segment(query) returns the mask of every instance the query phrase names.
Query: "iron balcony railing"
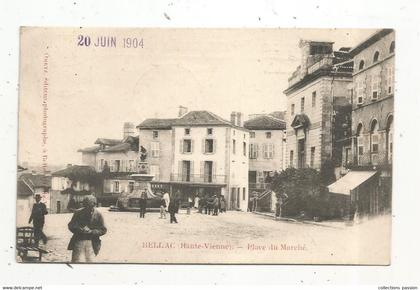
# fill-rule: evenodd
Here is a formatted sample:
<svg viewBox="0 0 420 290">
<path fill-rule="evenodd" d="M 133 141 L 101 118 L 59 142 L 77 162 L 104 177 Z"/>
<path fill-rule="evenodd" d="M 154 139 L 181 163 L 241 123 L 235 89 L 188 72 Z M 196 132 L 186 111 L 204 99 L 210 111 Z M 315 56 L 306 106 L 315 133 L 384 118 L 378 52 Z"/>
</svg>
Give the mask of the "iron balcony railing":
<svg viewBox="0 0 420 290">
<path fill-rule="evenodd" d="M 178 182 L 182 182 L 201 183 L 218 184 L 222 184 L 226 183 L 226 175 L 210 175 L 192 174 L 186 175 L 188 174 L 171 174 L 171 181 Z"/>
<path fill-rule="evenodd" d="M 391 165 L 392 163 L 392 156 L 391 156 L 385 152 L 367 152 L 361 155 L 359 154 L 354 160 L 356 165 L 361 166 L 365 166 L 372 165 L 376 166 L 381 165 Z"/>
<path fill-rule="evenodd" d="M 261 189 L 266 190 L 264 189 L 269 189 L 270 183 L 249 183 L 249 189 L 252 190 L 257 190 Z"/>
</svg>

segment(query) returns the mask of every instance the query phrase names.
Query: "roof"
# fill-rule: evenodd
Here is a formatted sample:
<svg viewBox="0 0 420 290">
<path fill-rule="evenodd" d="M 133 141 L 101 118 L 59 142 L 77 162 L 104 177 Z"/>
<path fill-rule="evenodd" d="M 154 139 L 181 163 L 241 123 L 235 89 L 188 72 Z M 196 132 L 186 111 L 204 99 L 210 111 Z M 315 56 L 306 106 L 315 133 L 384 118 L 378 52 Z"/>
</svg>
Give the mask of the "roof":
<svg viewBox="0 0 420 290">
<path fill-rule="evenodd" d="M 228 121 L 211 112 L 202 110 L 204 111 L 191 111 L 189 112 L 179 119 L 177 121 L 175 125 L 184 126 L 199 126 L 203 125 L 220 126 L 220 125 L 225 126 L 232 126 L 231 122 Z"/>
<path fill-rule="evenodd" d="M 95 144 L 106 145 L 110 146 L 115 145 L 122 142 L 120 141 L 122 140 L 116 139 L 102 138 L 98 138 L 95 142 Z"/>
<path fill-rule="evenodd" d="M 85 180 L 97 176 L 97 174 L 94 167 L 85 165 L 73 165 L 63 169 L 52 173 L 52 176 L 65 177 L 66 177 L 72 180 Z"/>
<path fill-rule="evenodd" d="M 352 190 L 353 190 L 358 187 L 376 174 L 376 171 L 350 171 L 350 172 L 332 184 L 328 186 L 329 192 L 334 193 L 348 195 L 350 195 Z"/>
<path fill-rule="evenodd" d="M 166 119 L 150 118 L 152 119 L 147 119 L 145 120 L 137 126 L 137 128 L 144 129 L 171 129 L 174 124 L 178 119 Z"/>
<path fill-rule="evenodd" d="M 98 145 L 96 146 L 79 149 L 78 152 L 88 153 L 107 152 L 119 152 L 134 151 L 138 151 L 139 137 L 137 136 L 127 136 L 122 140 L 112 139 L 98 138 L 95 143 L 98 144 L 105 145 L 108 147 L 102 148 Z"/>
<path fill-rule="evenodd" d="M 18 180 L 17 185 L 17 195 L 20 196 L 30 196 L 34 194 L 34 192 L 26 183 L 21 180 Z"/>
<path fill-rule="evenodd" d="M 213 113 L 208 111 L 203 110 L 201 111 L 190 111 L 180 118 L 172 119 L 147 119 L 137 126 L 137 128 L 144 129 L 170 129 L 174 126 L 225 126 L 234 127 L 239 129 L 243 129 L 245 128 L 233 125 L 228 121 Z"/>
<path fill-rule="evenodd" d="M 285 120 L 286 111 L 275 111 L 273 112 L 272 112 L 268 115 L 270 115 L 281 120 Z"/>
<path fill-rule="evenodd" d="M 353 57 L 359 53 L 385 36 L 393 32 L 393 29 L 381 29 L 376 32 L 368 38 L 360 43 L 352 49 L 350 51 L 351 56 Z"/>
<path fill-rule="evenodd" d="M 96 153 L 100 151 L 100 146 L 91 146 L 93 147 L 89 147 L 83 148 L 78 150 L 78 152 L 89 153 Z"/>
<path fill-rule="evenodd" d="M 51 181 L 52 177 L 41 174 L 24 173 L 20 175 L 19 180 L 24 182 L 25 183 L 31 188 L 33 189 L 38 188 L 50 188 L 51 186 Z"/>
<path fill-rule="evenodd" d="M 131 148 L 131 144 L 127 143 L 122 143 L 112 146 L 109 147 L 102 150 L 100 151 L 107 152 L 114 152 L 129 151 Z"/>
<path fill-rule="evenodd" d="M 274 117 L 270 115 L 262 115 L 249 120 L 245 122 L 244 123 L 244 127 L 250 130 L 285 130 L 286 126 L 286 125 L 285 121 Z"/>
</svg>

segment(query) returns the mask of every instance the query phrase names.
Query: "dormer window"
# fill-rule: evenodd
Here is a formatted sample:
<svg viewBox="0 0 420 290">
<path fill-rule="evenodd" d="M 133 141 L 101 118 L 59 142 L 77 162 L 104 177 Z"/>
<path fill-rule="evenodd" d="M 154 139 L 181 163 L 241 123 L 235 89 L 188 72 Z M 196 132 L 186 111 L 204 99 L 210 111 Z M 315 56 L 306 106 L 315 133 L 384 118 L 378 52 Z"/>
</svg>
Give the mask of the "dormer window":
<svg viewBox="0 0 420 290">
<path fill-rule="evenodd" d="M 190 128 L 185 128 L 184 131 L 185 136 L 186 135 L 190 135 Z"/>
<path fill-rule="evenodd" d="M 389 49 L 389 53 L 394 53 L 395 49 L 395 41 L 392 41 Z"/>
<path fill-rule="evenodd" d="M 213 135 L 213 128 L 207 128 L 207 135 Z"/>
<path fill-rule="evenodd" d="M 365 65 L 364 60 L 361 60 L 359 63 L 359 70 L 362 70 L 364 67 L 364 63 Z"/>
<path fill-rule="evenodd" d="M 373 58 L 373 63 L 376 63 L 379 59 L 379 53 L 380 52 L 376 51 Z"/>
</svg>

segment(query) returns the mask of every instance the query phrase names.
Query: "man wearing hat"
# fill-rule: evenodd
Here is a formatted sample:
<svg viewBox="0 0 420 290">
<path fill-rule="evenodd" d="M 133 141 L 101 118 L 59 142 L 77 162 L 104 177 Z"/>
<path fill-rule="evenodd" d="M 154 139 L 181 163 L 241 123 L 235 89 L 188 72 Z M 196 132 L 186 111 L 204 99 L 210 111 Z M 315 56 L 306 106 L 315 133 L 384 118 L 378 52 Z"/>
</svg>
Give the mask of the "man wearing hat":
<svg viewBox="0 0 420 290">
<path fill-rule="evenodd" d="M 33 222 L 34 234 L 35 243 L 38 245 L 40 240 L 42 239 L 44 244 L 48 243 L 47 242 L 47 237 L 43 232 L 43 228 L 45 221 L 45 215 L 49 213 L 48 212 L 45 204 L 41 202 L 41 198 L 40 194 L 36 194 L 35 196 L 35 200 L 36 202 L 33 206 L 31 214 L 29 219 L 29 223 Z"/>
<path fill-rule="evenodd" d="M 96 199 L 92 194 L 83 198 L 83 207 L 74 212 L 73 216 L 68 226 L 69 229 L 73 234 L 67 249 L 72 251 L 72 262 L 78 263 L 83 262 L 93 262 L 94 255 L 98 255 L 101 245 L 101 241 L 99 237 L 103 235 L 107 232 L 102 214 L 95 208 L 96 203 Z"/>
</svg>

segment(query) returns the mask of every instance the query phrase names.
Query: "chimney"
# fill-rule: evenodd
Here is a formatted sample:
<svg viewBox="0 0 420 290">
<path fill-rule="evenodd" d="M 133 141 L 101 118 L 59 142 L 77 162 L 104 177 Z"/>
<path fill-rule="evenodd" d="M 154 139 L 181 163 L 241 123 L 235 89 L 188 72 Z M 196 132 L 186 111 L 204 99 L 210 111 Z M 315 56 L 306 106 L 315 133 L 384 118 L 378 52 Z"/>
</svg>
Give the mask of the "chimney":
<svg viewBox="0 0 420 290">
<path fill-rule="evenodd" d="M 236 125 L 242 127 L 242 114 L 241 112 L 237 112 L 237 116 Z"/>
<path fill-rule="evenodd" d="M 69 163 L 67 164 L 67 168 L 69 168 L 73 166 L 71 165 L 73 164 Z"/>
<path fill-rule="evenodd" d="M 178 115 L 179 118 L 183 116 L 188 112 L 188 108 L 183 106 L 179 106 L 179 110 Z"/>
<path fill-rule="evenodd" d="M 232 125 L 236 125 L 237 119 L 236 121 L 237 117 L 237 113 L 233 111 L 231 114 L 231 123 Z"/>
<path fill-rule="evenodd" d="M 125 122 L 123 128 L 123 138 L 125 138 L 129 136 L 134 136 L 135 131 L 135 127 L 133 123 L 129 122 Z"/>
</svg>

